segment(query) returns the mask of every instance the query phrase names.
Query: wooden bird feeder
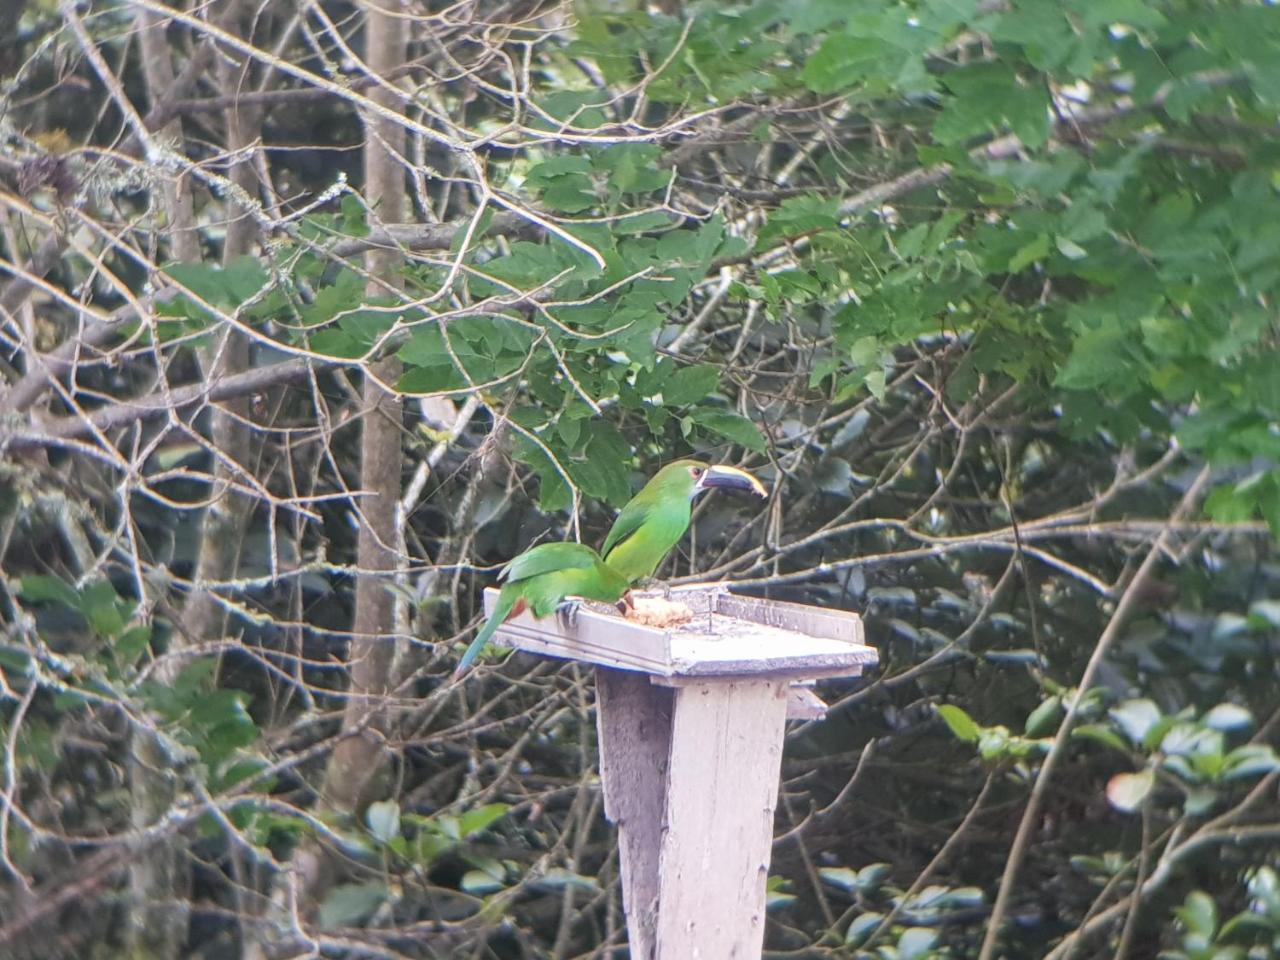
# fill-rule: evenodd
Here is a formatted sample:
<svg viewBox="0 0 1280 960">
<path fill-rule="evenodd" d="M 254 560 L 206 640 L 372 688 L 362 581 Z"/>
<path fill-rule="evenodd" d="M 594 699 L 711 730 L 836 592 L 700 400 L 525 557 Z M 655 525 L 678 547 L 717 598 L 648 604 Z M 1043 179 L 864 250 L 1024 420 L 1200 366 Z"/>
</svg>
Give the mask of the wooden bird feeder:
<svg viewBox="0 0 1280 960">
<path fill-rule="evenodd" d="M 674 589 L 669 597 L 690 607 L 692 620 L 660 630 L 584 604 L 572 629 L 564 630 L 554 616 L 539 621 L 526 613 L 504 624 L 495 638 L 524 651 L 595 664 L 597 681 L 597 727 L 606 816 L 619 830 L 621 874 L 632 960 L 749 960 L 762 956 L 765 921 L 766 889 L 786 719 L 820 717 L 826 708 L 809 687 L 817 678 L 857 676 L 878 660 L 875 649 L 864 645 L 861 619 L 852 613 L 733 595 L 724 583 Z M 487 589 L 485 609 L 491 612 L 498 591 Z"/>
</svg>

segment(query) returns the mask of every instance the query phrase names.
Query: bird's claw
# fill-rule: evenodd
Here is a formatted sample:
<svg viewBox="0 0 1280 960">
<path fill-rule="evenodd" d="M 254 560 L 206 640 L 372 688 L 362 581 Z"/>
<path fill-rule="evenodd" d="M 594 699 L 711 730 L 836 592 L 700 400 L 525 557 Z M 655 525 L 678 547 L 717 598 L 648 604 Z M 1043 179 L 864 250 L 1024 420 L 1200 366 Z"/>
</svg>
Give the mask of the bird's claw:
<svg viewBox="0 0 1280 960">
<path fill-rule="evenodd" d="M 555 609 L 557 621 L 562 630 L 572 630 L 576 628 L 579 610 L 582 604 L 581 600 L 574 598 L 570 598 L 561 602 Z"/>
</svg>

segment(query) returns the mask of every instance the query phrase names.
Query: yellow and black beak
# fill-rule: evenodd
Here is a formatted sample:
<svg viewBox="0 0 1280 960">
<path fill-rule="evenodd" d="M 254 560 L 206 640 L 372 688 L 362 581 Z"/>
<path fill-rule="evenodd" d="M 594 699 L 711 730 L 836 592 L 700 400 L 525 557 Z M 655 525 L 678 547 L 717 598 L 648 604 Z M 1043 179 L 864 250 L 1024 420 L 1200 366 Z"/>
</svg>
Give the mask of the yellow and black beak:
<svg viewBox="0 0 1280 960">
<path fill-rule="evenodd" d="M 695 486 L 697 490 L 714 489 L 729 489 L 749 492 L 762 498 L 767 497 L 768 491 L 756 477 L 738 468 L 726 465 L 715 465 L 708 467 L 698 479 Z"/>
</svg>

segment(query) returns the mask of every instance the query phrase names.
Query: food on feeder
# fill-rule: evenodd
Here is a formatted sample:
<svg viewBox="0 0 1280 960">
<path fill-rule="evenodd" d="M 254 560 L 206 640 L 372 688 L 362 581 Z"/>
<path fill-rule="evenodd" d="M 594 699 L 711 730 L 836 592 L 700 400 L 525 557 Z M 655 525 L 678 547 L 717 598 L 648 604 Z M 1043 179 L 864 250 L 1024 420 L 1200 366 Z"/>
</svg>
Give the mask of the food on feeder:
<svg viewBox="0 0 1280 960">
<path fill-rule="evenodd" d="M 627 619 L 650 627 L 665 628 L 689 622 L 693 617 L 693 612 L 686 604 L 658 597 L 632 597 L 632 604 L 625 613 Z"/>
</svg>

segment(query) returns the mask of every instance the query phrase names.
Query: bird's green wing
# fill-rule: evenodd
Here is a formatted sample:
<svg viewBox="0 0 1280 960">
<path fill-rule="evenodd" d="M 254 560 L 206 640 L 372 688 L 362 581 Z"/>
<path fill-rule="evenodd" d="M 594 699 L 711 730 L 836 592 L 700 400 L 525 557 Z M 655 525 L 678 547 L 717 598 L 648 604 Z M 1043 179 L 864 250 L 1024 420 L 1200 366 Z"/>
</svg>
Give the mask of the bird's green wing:
<svg viewBox="0 0 1280 960">
<path fill-rule="evenodd" d="M 555 542 L 538 545 L 514 558 L 500 573 L 500 579 L 512 583 L 550 572 L 576 568 L 592 567 L 598 560 L 596 553 L 584 545 L 573 542 Z"/>
<path fill-rule="evenodd" d="M 629 585 L 626 579 L 604 564 L 598 562 L 589 567 L 568 568 L 547 573 L 520 583 L 524 596 L 536 617 L 547 616 L 569 597 L 613 603 L 625 593 Z"/>
<path fill-rule="evenodd" d="M 634 533 L 647 521 L 651 508 L 650 503 L 634 498 L 625 505 L 612 526 L 600 551 L 601 558 L 607 557 L 608 553 L 628 537 Z"/>
</svg>

